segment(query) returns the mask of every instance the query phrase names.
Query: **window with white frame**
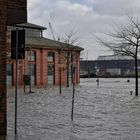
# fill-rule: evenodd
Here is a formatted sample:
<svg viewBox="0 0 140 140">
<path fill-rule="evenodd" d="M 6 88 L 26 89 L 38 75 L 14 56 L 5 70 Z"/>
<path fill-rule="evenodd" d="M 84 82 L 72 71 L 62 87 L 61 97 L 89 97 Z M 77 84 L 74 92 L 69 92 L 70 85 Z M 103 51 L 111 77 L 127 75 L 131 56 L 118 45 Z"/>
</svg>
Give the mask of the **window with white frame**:
<svg viewBox="0 0 140 140">
<path fill-rule="evenodd" d="M 54 60 L 54 52 L 48 52 L 48 62 L 53 62 Z"/>
<path fill-rule="evenodd" d="M 34 51 L 28 51 L 28 61 L 35 61 L 36 59 L 36 52 Z"/>
</svg>

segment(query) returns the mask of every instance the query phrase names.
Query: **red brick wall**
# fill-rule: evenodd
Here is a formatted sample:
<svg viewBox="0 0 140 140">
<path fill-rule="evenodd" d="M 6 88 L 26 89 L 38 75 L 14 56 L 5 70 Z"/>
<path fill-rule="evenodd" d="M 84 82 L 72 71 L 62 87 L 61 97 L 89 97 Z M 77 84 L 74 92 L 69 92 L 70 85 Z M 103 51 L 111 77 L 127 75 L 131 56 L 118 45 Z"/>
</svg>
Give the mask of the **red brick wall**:
<svg viewBox="0 0 140 140">
<path fill-rule="evenodd" d="M 2 140 L 2 136 L 6 135 L 7 122 L 6 115 L 6 4 L 5 0 L 0 0 L 0 137 Z"/>
<path fill-rule="evenodd" d="M 55 68 L 55 75 L 54 73 L 55 77 L 55 85 L 58 85 L 59 79 L 59 73 L 58 75 L 59 68 L 58 63 L 59 59 L 58 61 L 59 56 L 58 51 L 55 51 L 55 61 L 54 62 L 55 66 L 54 70 Z"/>
<path fill-rule="evenodd" d="M 66 64 L 67 66 L 66 57 L 66 52 L 62 52 L 61 56 L 62 54 L 61 59 L 62 57 L 61 62 L 63 64 L 62 67 L 62 73 L 61 76 L 62 74 L 61 80 L 62 78 L 62 84 L 64 85 L 68 84 L 66 83 L 67 77 L 67 70 L 66 72 L 67 68 Z"/>
<path fill-rule="evenodd" d="M 65 52 L 61 52 L 61 54 L 57 53 L 59 52 L 57 50 L 55 53 L 55 85 L 59 85 L 59 81 L 60 83 L 59 79 L 60 81 L 59 77 L 60 79 L 59 74 L 59 59 L 61 59 L 61 63 L 63 66 L 61 68 L 61 81 L 62 85 L 66 85 L 66 60 L 64 59 L 65 57 Z"/>
<path fill-rule="evenodd" d="M 40 64 L 41 52 L 42 51 L 38 50 L 36 52 L 36 83 L 37 85 L 41 85 L 40 82 L 41 84 L 41 79 L 40 76 L 41 78 L 40 72 L 41 74 L 41 68 L 40 67 L 41 65 Z"/>
<path fill-rule="evenodd" d="M 47 50 L 45 48 L 43 51 L 43 83 L 41 84 L 46 85 L 47 85 Z"/>
<path fill-rule="evenodd" d="M 25 59 L 25 63 L 23 58 L 23 60 L 18 60 L 18 85 L 23 85 L 24 84 L 23 81 L 23 75 L 25 74 L 29 74 L 29 66 L 28 68 L 29 65 L 27 53 L 28 55 L 27 51 L 25 56 L 26 58 Z M 13 65 L 13 83 L 11 84 L 15 85 L 16 75 L 16 63 L 13 59 L 12 61 Z"/>
<path fill-rule="evenodd" d="M 24 18 L 18 18 L 21 20 L 19 21 L 23 21 L 23 19 L 25 19 L 26 22 L 26 17 L 27 11 L 26 13 L 27 5 L 27 1 L 25 0 L 0 0 L 0 139 L 2 139 L 4 140 L 5 135 L 6 137 L 7 129 L 7 108 L 6 103 L 7 105 L 6 98 L 7 98 L 6 93 L 6 24 L 9 24 L 9 21 L 12 21 L 14 16 L 8 18 L 8 10 L 13 9 L 24 11 L 20 13 L 22 13 Z M 18 14 L 19 16 L 21 15 L 19 14 Z"/>
<path fill-rule="evenodd" d="M 77 73 L 76 79 L 77 83 L 80 83 L 80 53 L 77 52 L 76 57 L 77 69 L 76 73 Z"/>
<path fill-rule="evenodd" d="M 59 54 L 58 50 L 41 49 L 39 48 L 35 49 L 34 47 L 34 51 L 36 52 L 36 62 L 35 60 L 36 66 L 36 85 L 39 86 L 44 86 L 48 84 L 48 63 L 47 56 L 49 51 L 53 52 L 55 53 L 54 68 L 54 77 L 55 77 L 54 81 L 54 85 L 59 85 L 59 79 L 60 81 L 59 72 Z M 62 52 L 61 55 L 61 65 L 62 63 L 61 72 L 61 79 L 62 85 L 66 85 L 67 77 L 67 67 L 66 52 Z M 80 69 L 79 58 L 80 60 L 79 52 L 73 52 L 73 64 L 77 65 L 76 66 L 76 83 L 79 83 L 80 81 Z M 24 67 L 24 61 L 23 59 L 21 65 L 19 65 L 18 74 L 19 85 L 23 85 L 23 81 Z M 26 65 L 26 74 L 29 74 L 29 70 L 28 65 L 29 64 L 28 59 L 27 51 L 26 54 Z M 13 79 L 15 82 L 15 62 L 14 65 L 14 72 Z M 69 64 L 72 65 L 72 63 Z"/>
</svg>

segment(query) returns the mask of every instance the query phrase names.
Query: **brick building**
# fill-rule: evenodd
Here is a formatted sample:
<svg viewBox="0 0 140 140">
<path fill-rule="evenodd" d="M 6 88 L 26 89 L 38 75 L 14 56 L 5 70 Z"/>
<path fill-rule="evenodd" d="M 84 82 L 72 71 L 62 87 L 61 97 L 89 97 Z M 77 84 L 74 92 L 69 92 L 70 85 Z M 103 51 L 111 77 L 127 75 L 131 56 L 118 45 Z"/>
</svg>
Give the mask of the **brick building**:
<svg viewBox="0 0 140 140">
<path fill-rule="evenodd" d="M 79 60 L 80 51 L 83 49 L 79 47 L 75 47 L 71 46 L 70 48 L 64 47 L 66 44 L 43 38 L 42 33 L 42 32 L 45 28 L 38 26 L 32 26 L 31 29 L 29 24 L 23 24 L 22 26 L 25 26 L 28 35 L 26 37 L 26 56 L 25 60 L 20 60 L 19 63 L 19 75 L 19 79 L 18 80 L 19 84 L 23 84 L 23 74 L 29 74 L 29 72 L 32 76 L 32 83 L 36 85 L 40 85 L 53 84 L 57 85 L 58 83 L 58 66 L 62 66 L 62 81 L 65 85 L 66 73 L 66 67 L 65 69 L 67 62 L 63 58 L 67 53 L 69 49 L 72 50 L 71 56 L 73 56 L 73 58 L 70 64 L 70 65 L 75 64 L 77 69 L 76 70 L 76 82 L 79 82 L 79 63 L 78 58 Z M 7 31 L 9 31 L 10 31 L 10 26 L 20 23 L 24 23 L 27 22 L 27 0 L 18 0 L 20 1 L 14 0 L 0 0 L 0 139 L 2 140 L 6 139 L 7 125 L 7 108 L 6 103 L 7 105 L 6 99 L 7 95 L 6 94 L 6 82 L 8 80 L 11 84 L 12 86 L 15 82 L 15 61 L 11 60 L 6 61 L 7 57 L 6 55 L 7 51 L 7 48 L 11 49 L 10 48 L 10 34 L 7 32 L 7 37 L 6 39 L 6 29 L 8 24 L 9 26 Z M 8 75 L 6 80 L 6 63 L 7 65 L 7 73 Z M 20 29 L 22 25 L 17 25 Z M 29 35 L 29 30 L 32 35 L 33 36 Z M 10 56 L 10 52 L 9 50 L 8 56 Z M 29 69 L 30 66 L 31 72 Z M 30 53 L 31 55 L 28 54 Z M 62 64 L 59 63 L 61 62 Z"/>
<path fill-rule="evenodd" d="M 61 42 L 48 39 L 43 37 L 43 32 L 46 28 L 44 27 L 29 23 L 25 23 L 23 24 L 17 24 L 13 26 L 8 26 L 7 29 L 7 47 L 10 51 L 10 45 L 11 30 L 13 30 L 16 28 L 21 29 L 25 29 L 26 39 L 25 55 L 25 59 L 19 60 L 18 71 L 18 81 L 19 85 L 23 85 L 24 84 L 23 75 L 31 75 L 31 81 L 32 85 L 42 86 L 49 85 L 58 85 L 60 81 L 60 69 L 59 69 L 61 66 L 61 84 L 66 85 L 67 77 L 69 80 L 71 84 L 72 80 L 72 66 L 76 66 L 76 83 L 79 83 L 80 79 L 80 66 L 79 62 L 80 58 L 80 52 L 84 49 L 80 47 L 67 44 Z M 15 81 L 15 71 L 16 67 L 15 62 L 16 61 L 8 59 L 7 70 L 7 85 L 14 85 Z M 10 52 L 9 50 L 8 56 L 10 57 Z"/>
<path fill-rule="evenodd" d="M 21 1 L 13 0 L 0 0 L 0 139 L 5 139 L 7 128 L 7 115 L 6 96 L 7 98 L 6 93 L 6 26 L 15 23 L 19 23 L 26 22 L 27 18 L 27 1 L 25 0 L 19 0 Z"/>
</svg>

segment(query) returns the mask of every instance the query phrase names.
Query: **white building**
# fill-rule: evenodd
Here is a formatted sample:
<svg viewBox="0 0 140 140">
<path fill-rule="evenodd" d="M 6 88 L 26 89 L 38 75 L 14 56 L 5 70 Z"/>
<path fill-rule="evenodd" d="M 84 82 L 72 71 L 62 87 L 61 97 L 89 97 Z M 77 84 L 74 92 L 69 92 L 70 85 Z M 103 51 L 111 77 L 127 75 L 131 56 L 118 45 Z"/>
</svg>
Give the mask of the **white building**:
<svg viewBox="0 0 140 140">
<path fill-rule="evenodd" d="M 106 55 L 98 56 L 97 60 L 132 60 L 133 58 L 129 56 L 123 55 L 114 54 L 112 55 Z"/>
</svg>

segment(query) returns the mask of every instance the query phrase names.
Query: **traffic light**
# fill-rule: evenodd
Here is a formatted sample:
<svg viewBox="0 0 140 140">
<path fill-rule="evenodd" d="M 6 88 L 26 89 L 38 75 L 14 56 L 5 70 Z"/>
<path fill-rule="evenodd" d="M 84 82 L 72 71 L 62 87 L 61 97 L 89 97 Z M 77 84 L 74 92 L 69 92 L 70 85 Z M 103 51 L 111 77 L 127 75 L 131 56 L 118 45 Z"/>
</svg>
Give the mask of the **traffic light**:
<svg viewBox="0 0 140 140">
<path fill-rule="evenodd" d="M 12 30 L 11 33 L 11 59 L 16 59 L 16 52 L 17 54 L 17 59 L 24 59 L 25 55 L 25 30 L 24 29 L 22 30 Z M 17 53 L 16 50 L 16 46 L 17 48 Z"/>
</svg>

